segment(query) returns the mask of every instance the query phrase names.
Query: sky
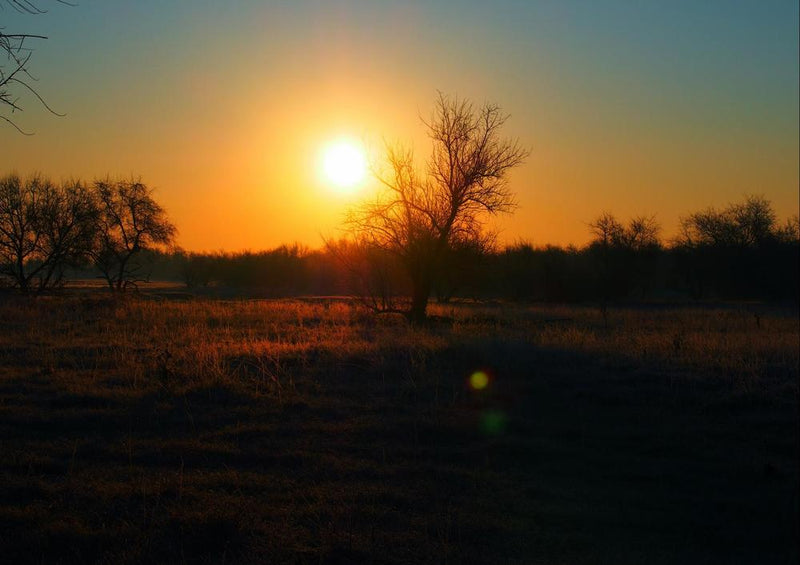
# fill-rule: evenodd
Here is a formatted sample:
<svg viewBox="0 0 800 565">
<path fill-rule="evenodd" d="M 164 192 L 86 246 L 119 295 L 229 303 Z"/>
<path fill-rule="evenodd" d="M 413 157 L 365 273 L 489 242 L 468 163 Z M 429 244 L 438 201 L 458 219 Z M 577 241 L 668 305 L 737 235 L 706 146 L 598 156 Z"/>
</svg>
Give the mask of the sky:
<svg viewBox="0 0 800 565">
<path fill-rule="evenodd" d="M 799 212 L 798 1 L 528 1 L 368 0 L 333 1 L 79 0 L 75 7 L 39 0 L 47 14 L 22 16 L 0 2 L 0 25 L 6 33 L 28 32 L 49 37 L 36 43 L 31 65 L 37 90 L 62 117 L 51 115 L 31 97 L 20 97 L 25 111 L 14 115 L 15 123 L 36 135 L 24 136 L 0 122 L 0 173 L 44 174 L 54 178 L 142 177 L 179 229 L 178 244 L 192 251 L 263 249 L 294 241 L 315 249 L 325 238 L 338 237 L 346 210 L 376 189 L 368 179 L 355 194 L 338 193 L 319 174 L 321 149 L 343 136 L 361 141 L 378 162 L 385 143 L 406 143 L 423 159 L 430 147 L 420 120 L 430 115 L 438 92 L 475 101 L 498 103 L 510 117 L 503 132 L 532 151 L 527 161 L 508 178 L 519 205 L 515 213 L 491 220 L 503 243 L 584 244 L 590 237 L 587 224 L 604 211 L 624 220 L 637 215 L 655 215 L 668 238 L 676 233 L 680 216 L 711 206 L 721 208 L 750 194 L 763 194 L 782 220 Z"/>
</svg>

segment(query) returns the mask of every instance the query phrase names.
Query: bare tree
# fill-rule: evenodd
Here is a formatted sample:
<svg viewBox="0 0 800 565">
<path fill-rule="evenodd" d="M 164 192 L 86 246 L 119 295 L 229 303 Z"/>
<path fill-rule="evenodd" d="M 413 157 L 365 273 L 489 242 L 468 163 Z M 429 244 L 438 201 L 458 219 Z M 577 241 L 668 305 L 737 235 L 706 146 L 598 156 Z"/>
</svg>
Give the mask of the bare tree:
<svg viewBox="0 0 800 565">
<path fill-rule="evenodd" d="M 501 138 L 500 130 L 508 118 L 496 104 L 485 104 L 478 108 L 468 101 L 446 96 L 440 93 L 431 120 L 424 122 L 433 145 L 425 176 L 416 172 L 413 151 L 400 147 L 387 147 L 388 174 L 376 173 L 384 189 L 375 201 L 365 204 L 351 212 L 347 223 L 356 240 L 367 246 L 385 250 L 398 258 L 410 282 L 411 292 L 410 304 L 403 312 L 413 324 L 425 321 L 428 301 L 440 265 L 447 252 L 460 242 L 479 241 L 484 237 L 485 215 L 512 211 L 516 204 L 507 184 L 508 171 L 524 161 L 529 152 L 516 141 Z"/>
<path fill-rule="evenodd" d="M 776 235 L 779 241 L 784 242 L 782 243 L 796 244 L 800 243 L 800 217 L 796 214 L 786 219 L 785 224 L 776 230 Z"/>
<path fill-rule="evenodd" d="M 588 225 L 591 233 L 595 236 L 592 244 L 606 249 L 620 245 L 625 237 L 625 227 L 617 220 L 615 216 L 608 212 L 605 212 Z"/>
<path fill-rule="evenodd" d="M 37 79 L 30 73 L 29 64 L 34 51 L 29 45 L 36 40 L 46 40 L 46 36 L 29 33 L 7 33 L 0 26 L 0 106 L 12 114 L 22 110 L 19 101 L 18 91 L 22 91 L 32 95 L 51 113 L 61 116 L 48 105 L 32 84 Z M 0 0 L 0 10 L 5 5 L 20 13 L 29 14 L 42 14 L 47 11 L 39 7 L 39 3 L 29 0 Z M 0 113 L 0 119 L 5 121 L 24 134 L 30 135 L 24 131 L 7 115 Z M 63 0 L 55 0 L 62 4 L 73 5 Z"/>
<path fill-rule="evenodd" d="M 661 243 L 660 238 L 661 226 L 656 220 L 654 215 L 648 216 L 643 215 L 635 217 L 630 221 L 626 234 L 626 244 L 631 249 L 637 251 L 660 247 Z"/>
<path fill-rule="evenodd" d="M 165 210 L 153 199 L 151 190 L 139 180 L 123 181 L 95 181 L 95 190 L 98 203 L 98 232 L 97 241 L 92 252 L 94 262 L 113 291 L 123 291 L 130 286 L 148 280 L 143 265 L 137 261 L 137 254 L 141 251 L 171 244 L 177 231 L 174 225 L 168 220 Z"/>
<path fill-rule="evenodd" d="M 633 218 L 625 225 L 610 213 L 605 212 L 588 225 L 594 237 L 589 246 L 589 252 L 596 259 L 595 274 L 601 297 L 601 310 L 605 318 L 607 314 L 607 301 L 614 296 L 623 296 L 638 288 L 643 294 L 647 292 L 654 274 L 658 252 L 661 246 L 659 235 L 661 228 L 654 216 L 641 215 Z"/>
<path fill-rule="evenodd" d="M 613 248 L 637 251 L 660 246 L 659 236 L 661 228 L 654 216 L 647 216 L 643 215 L 632 218 L 626 226 L 619 222 L 613 214 L 605 212 L 588 225 L 591 233 L 595 236 L 590 245 L 608 249 Z"/>
<path fill-rule="evenodd" d="M 84 185 L 76 180 L 56 185 L 46 178 L 36 176 L 23 181 L 18 175 L 10 175 L 0 179 L 0 273 L 8 277 L 22 292 L 41 291 L 60 285 L 67 267 L 79 265 L 86 262 L 94 235 L 96 210 L 92 195 Z"/>
<path fill-rule="evenodd" d="M 690 247 L 706 246 L 736 248 L 748 248 L 757 247 L 774 240 L 776 236 L 776 217 L 770 202 L 764 196 L 748 195 L 743 202 L 731 204 L 722 211 L 711 208 L 695 213 L 681 219 L 681 232 L 676 242 L 679 246 Z"/>
</svg>

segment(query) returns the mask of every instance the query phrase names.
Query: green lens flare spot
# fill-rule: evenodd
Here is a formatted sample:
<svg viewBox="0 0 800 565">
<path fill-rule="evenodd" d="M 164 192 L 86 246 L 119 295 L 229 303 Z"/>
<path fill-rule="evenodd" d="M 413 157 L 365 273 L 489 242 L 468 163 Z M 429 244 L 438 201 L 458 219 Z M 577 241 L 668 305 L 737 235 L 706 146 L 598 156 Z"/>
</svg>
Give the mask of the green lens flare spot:
<svg viewBox="0 0 800 565">
<path fill-rule="evenodd" d="M 482 414 L 481 421 L 481 430 L 488 435 L 497 435 L 502 433 L 505 431 L 507 423 L 507 417 L 504 412 L 497 410 L 488 410 Z"/>
<path fill-rule="evenodd" d="M 489 377 L 487 373 L 483 371 L 477 371 L 471 375 L 469 380 L 471 388 L 475 390 L 483 390 L 488 386 L 489 382 Z"/>
</svg>

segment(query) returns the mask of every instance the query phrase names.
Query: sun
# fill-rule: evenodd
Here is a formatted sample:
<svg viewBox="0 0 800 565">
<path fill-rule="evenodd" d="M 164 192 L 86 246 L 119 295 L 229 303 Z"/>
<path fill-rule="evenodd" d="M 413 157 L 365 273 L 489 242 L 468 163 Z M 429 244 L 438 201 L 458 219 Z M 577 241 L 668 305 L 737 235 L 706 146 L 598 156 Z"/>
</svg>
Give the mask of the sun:
<svg viewBox="0 0 800 565">
<path fill-rule="evenodd" d="M 349 139 L 339 139 L 327 145 L 322 152 L 322 175 L 325 181 L 331 184 L 339 192 L 351 192 L 358 188 L 367 175 L 367 161 L 363 147 L 359 143 Z"/>
</svg>

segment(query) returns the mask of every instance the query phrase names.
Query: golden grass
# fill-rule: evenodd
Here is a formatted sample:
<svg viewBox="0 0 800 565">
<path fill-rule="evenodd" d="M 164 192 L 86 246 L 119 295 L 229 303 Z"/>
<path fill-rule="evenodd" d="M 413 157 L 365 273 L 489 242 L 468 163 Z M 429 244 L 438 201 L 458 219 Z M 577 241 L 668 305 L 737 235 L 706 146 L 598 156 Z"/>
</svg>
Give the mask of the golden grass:
<svg viewBox="0 0 800 565">
<path fill-rule="evenodd" d="M 631 563 L 792 561 L 797 551 L 789 539 L 796 530 L 796 443 L 800 324 L 794 311 L 753 304 L 712 308 L 670 307 L 600 309 L 580 306 L 477 304 L 432 305 L 433 323 L 416 329 L 399 317 L 373 317 L 347 300 L 170 300 L 149 296 L 115 298 L 91 295 L 0 301 L 0 438 L 0 480 L 7 490 L 0 502 L 0 544 L 17 563 L 54 562 L 400 563 Z M 469 389 L 469 374 L 480 368 L 495 378 L 482 392 Z"/>
<path fill-rule="evenodd" d="M 136 388 L 158 373 L 185 385 L 224 382 L 258 374 L 269 379 L 278 379 L 284 361 L 308 365 L 310 356 L 321 355 L 332 362 L 358 357 L 380 359 L 397 352 L 428 356 L 454 346 L 483 347 L 496 342 L 511 342 L 523 346 L 584 354 L 603 359 L 655 367 L 666 372 L 685 371 L 729 378 L 743 386 L 757 386 L 765 379 L 779 378 L 782 382 L 797 382 L 800 359 L 800 323 L 792 312 L 773 311 L 758 305 L 710 309 L 694 308 L 640 308 L 612 309 L 605 319 L 597 308 L 572 306 L 433 305 L 430 312 L 440 320 L 427 329 L 412 328 L 396 317 L 374 318 L 349 301 L 255 300 L 199 300 L 179 301 L 127 298 L 120 300 L 91 298 L 76 299 L 45 298 L 34 301 L 13 301 L 0 305 L 0 313 L 7 331 L 0 335 L 0 365 L 8 368 L 20 363 L 52 371 L 57 367 L 74 369 L 86 376 L 116 374 Z"/>
</svg>

